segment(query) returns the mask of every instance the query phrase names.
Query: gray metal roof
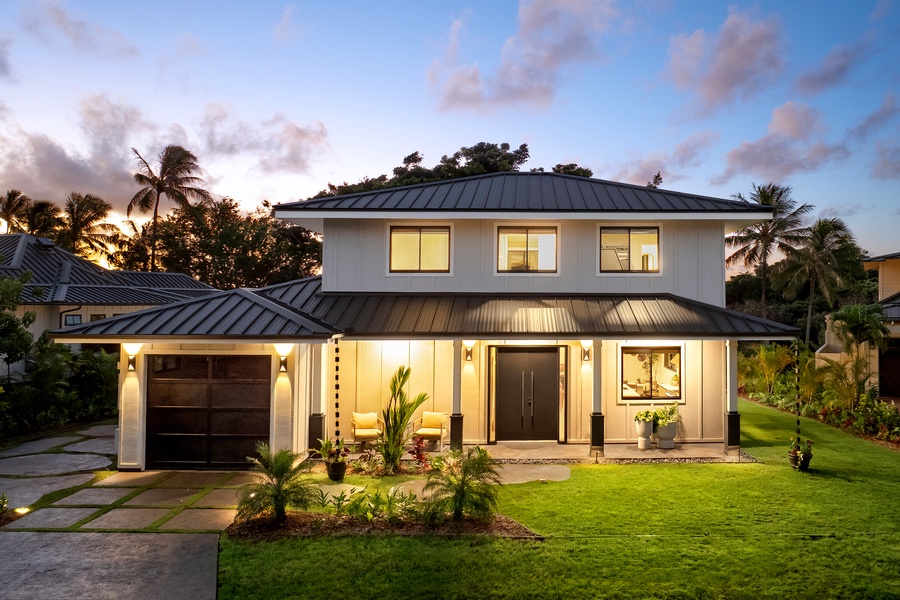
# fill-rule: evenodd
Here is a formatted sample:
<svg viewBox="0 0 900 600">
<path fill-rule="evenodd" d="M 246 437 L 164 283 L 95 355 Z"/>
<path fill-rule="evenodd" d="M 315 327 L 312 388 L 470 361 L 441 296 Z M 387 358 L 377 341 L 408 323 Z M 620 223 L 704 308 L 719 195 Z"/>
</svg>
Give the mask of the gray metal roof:
<svg viewBox="0 0 900 600">
<path fill-rule="evenodd" d="M 337 330 L 276 300 L 240 288 L 234 290 L 217 292 L 205 297 L 181 301 L 76 326 L 59 329 L 50 333 L 59 340 L 102 337 L 110 339 L 203 337 L 220 339 L 247 338 L 263 339 L 331 337 Z"/>
<path fill-rule="evenodd" d="M 883 262 L 890 259 L 900 259 L 900 252 L 895 253 L 887 254 L 881 256 L 871 257 L 863 259 L 863 263 L 874 262 Z"/>
<path fill-rule="evenodd" d="M 59 248 L 52 241 L 23 234 L 0 234 L 0 274 L 10 277 L 18 277 L 29 270 L 32 274 L 31 280 L 23 291 L 23 304 L 99 304 L 122 305 L 160 304 L 211 293 L 217 290 L 184 274 L 176 273 L 152 273 L 109 270 Z M 39 287 L 44 291 L 40 296 L 34 292 Z"/>
<path fill-rule="evenodd" d="M 900 320 L 900 292 L 885 298 L 879 302 L 884 306 L 886 320 L 897 321 L 895 320 Z"/>
<path fill-rule="evenodd" d="M 728 200 L 628 184 L 562 174 L 539 172 L 503 172 L 357 193 L 277 205 L 275 215 L 283 218 L 318 211 L 451 211 L 570 212 L 608 212 L 701 213 L 705 212 L 746 213 L 771 212 L 771 208 L 752 203 Z"/>
<path fill-rule="evenodd" d="M 683 337 L 729 339 L 744 338 L 795 338 L 799 333 L 798 329 L 737 312 L 667 294 L 401 294 L 380 293 L 372 294 L 322 293 L 320 277 L 314 277 L 259 289 L 258 294 L 279 300 L 305 313 L 332 324 L 348 337 L 525 337 L 537 335 L 570 338 L 603 337 L 624 338 Z"/>
</svg>

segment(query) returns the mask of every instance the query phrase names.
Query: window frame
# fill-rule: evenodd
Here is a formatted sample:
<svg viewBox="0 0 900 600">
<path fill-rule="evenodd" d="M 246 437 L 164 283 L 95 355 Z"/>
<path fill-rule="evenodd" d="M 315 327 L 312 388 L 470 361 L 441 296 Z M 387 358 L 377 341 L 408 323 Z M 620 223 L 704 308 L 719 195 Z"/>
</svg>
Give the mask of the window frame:
<svg viewBox="0 0 900 600">
<path fill-rule="evenodd" d="M 81 325 L 83 322 L 83 316 L 80 314 L 63 314 L 64 319 L 63 322 L 65 327 Z"/>
<path fill-rule="evenodd" d="M 617 372 L 618 396 L 619 404 L 647 404 L 654 405 L 670 403 L 675 400 L 680 404 L 685 404 L 685 348 L 683 343 L 668 344 L 664 343 L 641 344 L 635 343 L 618 345 L 618 365 Z M 679 379 L 677 396 L 653 396 L 651 390 L 651 395 L 643 396 L 624 396 L 623 392 L 626 385 L 626 380 L 624 372 L 625 363 L 624 358 L 626 353 L 636 353 L 644 350 L 652 355 L 660 355 L 662 363 L 666 364 L 667 359 L 666 354 L 678 353 L 678 369 L 677 374 Z M 652 371 L 650 384 L 652 389 Z"/>
<path fill-rule="evenodd" d="M 387 223 L 387 276 L 430 275 L 453 275 L 453 224 L 441 223 L 426 223 L 420 224 L 398 223 Z M 448 266 L 446 270 L 425 270 L 421 269 L 409 270 L 392 270 L 393 234 L 394 230 L 405 230 L 418 230 L 418 242 L 419 253 L 418 262 L 421 267 L 421 253 L 422 249 L 421 240 L 422 231 L 430 229 L 435 230 L 446 230 L 448 237 L 447 247 L 448 255 Z"/>
<path fill-rule="evenodd" d="M 657 223 L 630 223 L 616 224 L 607 222 L 598 224 L 597 229 L 596 242 L 597 276 L 622 275 L 626 275 L 633 274 L 647 276 L 657 276 L 662 274 L 662 247 L 663 229 L 661 225 Z M 631 242 L 631 231 L 637 229 L 655 229 L 657 242 L 657 268 L 654 270 L 604 270 L 602 267 L 602 234 L 604 229 L 610 229 L 627 230 L 629 238 L 629 249 Z"/>
<path fill-rule="evenodd" d="M 560 227 L 558 223 L 527 223 L 523 224 L 499 224 L 495 225 L 494 245 L 495 252 L 494 253 L 495 258 L 494 265 L 496 275 L 506 276 L 511 275 L 523 275 L 527 276 L 542 275 L 548 275 L 555 276 L 559 274 L 560 258 Z M 525 229 L 526 241 L 526 249 L 528 244 L 529 230 L 552 230 L 554 235 L 554 267 L 552 270 L 546 269 L 526 270 L 500 270 L 500 237 L 503 230 L 522 230 Z"/>
</svg>

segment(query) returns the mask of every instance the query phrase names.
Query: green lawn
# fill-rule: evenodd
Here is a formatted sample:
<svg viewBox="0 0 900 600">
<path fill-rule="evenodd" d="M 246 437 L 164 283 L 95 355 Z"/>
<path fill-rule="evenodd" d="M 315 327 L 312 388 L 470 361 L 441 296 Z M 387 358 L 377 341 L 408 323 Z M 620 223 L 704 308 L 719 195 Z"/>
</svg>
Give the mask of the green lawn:
<svg viewBox="0 0 900 600">
<path fill-rule="evenodd" d="M 763 462 L 756 464 L 573 465 L 570 481 L 504 486 L 500 510 L 549 538 L 541 543 L 477 538 L 447 539 L 383 537 L 349 537 L 293 540 L 255 544 L 222 538 L 219 567 L 220 598 L 572 598 L 900 598 L 900 454 L 804 418 L 803 433 L 816 442 L 810 473 L 796 473 L 787 465 L 786 445 L 794 430 L 794 416 L 742 401 L 742 444 L 746 451 Z"/>
</svg>

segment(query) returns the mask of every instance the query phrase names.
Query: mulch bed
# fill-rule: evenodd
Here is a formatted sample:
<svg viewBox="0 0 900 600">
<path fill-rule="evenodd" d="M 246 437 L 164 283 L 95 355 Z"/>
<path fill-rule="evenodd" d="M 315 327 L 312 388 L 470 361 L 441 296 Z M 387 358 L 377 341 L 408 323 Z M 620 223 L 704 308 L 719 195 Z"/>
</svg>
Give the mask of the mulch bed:
<svg viewBox="0 0 900 600">
<path fill-rule="evenodd" d="M 380 519 L 370 522 L 345 515 L 339 516 L 325 513 L 289 512 L 285 523 L 278 525 L 264 519 L 255 519 L 240 523 L 235 522 L 225 530 L 229 537 L 254 541 L 270 541 L 288 537 L 311 537 L 353 535 L 387 535 L 457 537 L 467 535 L 491 536 L 518 539 L 543 540 L 544 538 L 509 517 L 498 515 L 491 521 L 477 521 L 469 520 L 458 523 L 445 522 L 432 525 L 414 521 L 391 521 Z"/>
<path fill-rule="evenodd" d="M 0 528 L 14 521 L 23 516 L 19 514 L 12 510 L 10 510 L 0 516 Z"/>
</svg>

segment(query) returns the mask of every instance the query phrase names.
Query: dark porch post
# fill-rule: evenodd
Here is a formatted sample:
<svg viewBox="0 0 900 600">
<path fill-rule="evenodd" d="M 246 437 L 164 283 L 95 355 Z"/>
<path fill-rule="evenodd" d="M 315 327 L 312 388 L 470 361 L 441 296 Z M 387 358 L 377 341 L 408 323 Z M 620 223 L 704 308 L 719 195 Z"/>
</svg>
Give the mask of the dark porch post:
<svg viewBox="0 0 900 600">
<path fill-rule="evenodd" d="M 456 338 L 453 342 L 453 354 L 452 377 L 453 386 L 452 393 L 452 413 L 450 419 L 450 446 L 452 450 L 462 450 L 463 440 L 463 416 L 461 412 L 461 377 L 462 367 L 461 363 L 462 349 L 462 341 Z"/>
</svg>

